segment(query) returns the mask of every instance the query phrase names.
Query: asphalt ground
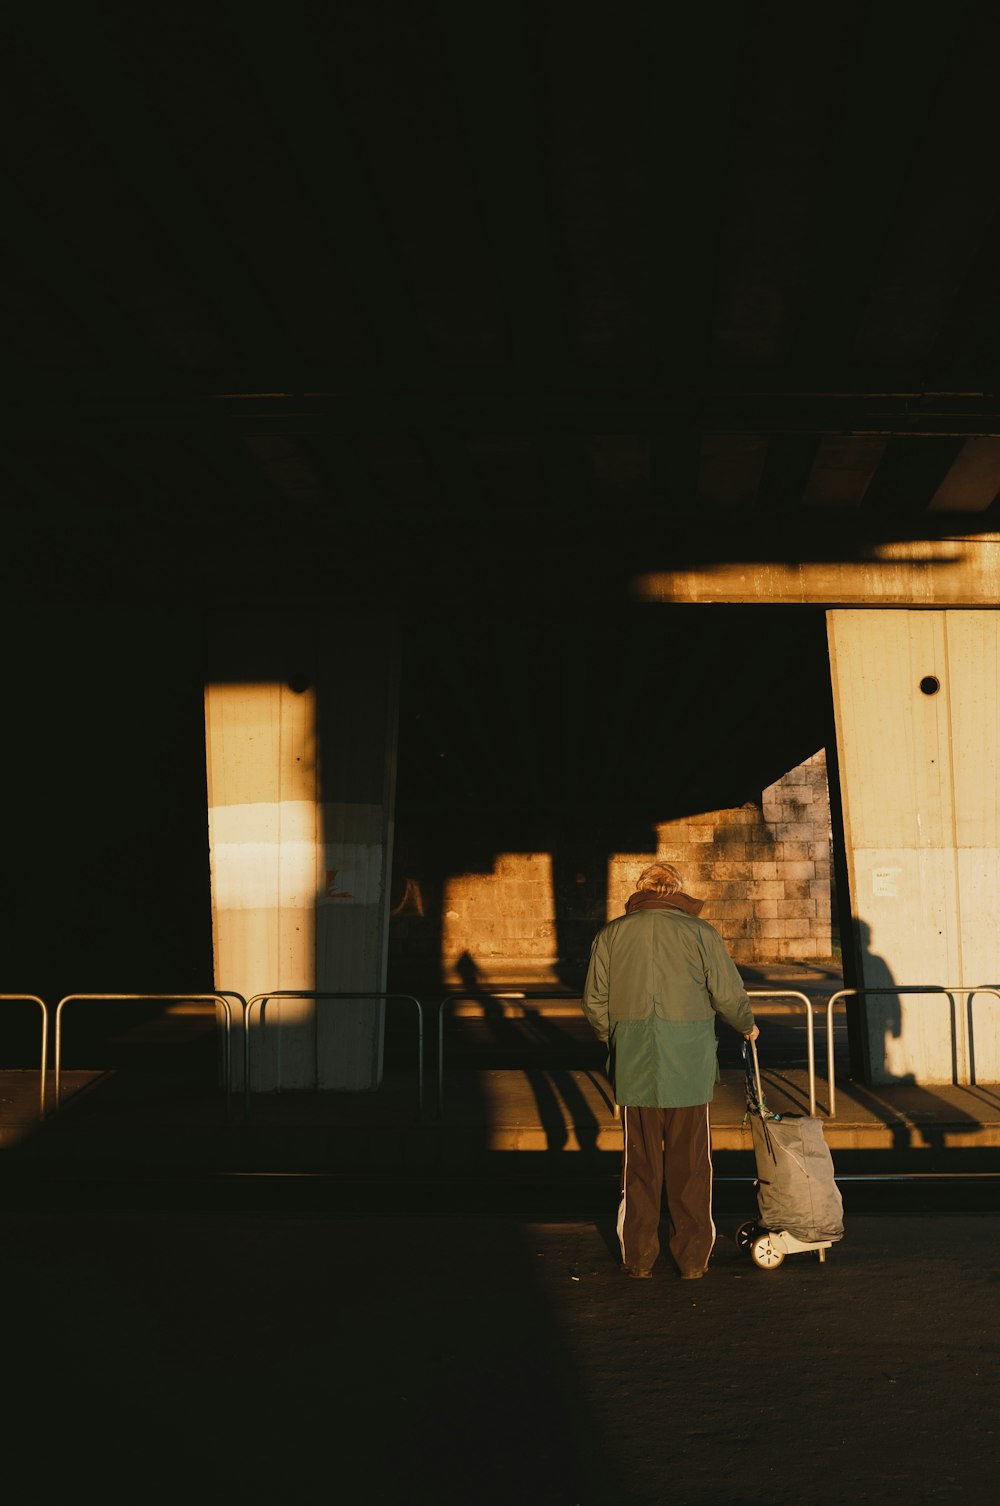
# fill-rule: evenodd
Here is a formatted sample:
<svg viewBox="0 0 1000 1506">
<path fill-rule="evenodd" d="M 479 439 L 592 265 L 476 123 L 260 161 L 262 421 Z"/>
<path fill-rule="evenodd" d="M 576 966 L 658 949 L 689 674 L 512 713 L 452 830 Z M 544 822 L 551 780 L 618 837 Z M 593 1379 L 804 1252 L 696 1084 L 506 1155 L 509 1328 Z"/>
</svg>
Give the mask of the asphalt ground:
<svg viewBox="0 0 1000 1506">
<path fill-rule="evenodd" d="M 994 1502 L 1000 1460 L 1000 1216 L 935 1213 L 847 1215 L 844 1235 L 821 1264 L 813 1254 L 791 1256 L 774 1272 L 757 1269 L 724 1222 L 704 1281 L 682 1283 L 662 1259 L 650 1281 L 632 1282 L 619 1274 L 613 1221 L 299 1210 L 132 1207 L 6 1209 L 0 1221 L 5 1317 L 4 1480 L 12 1499 L 75 1496 L 114 1502 L 313 1502 L 319 1496 L 387 1506 L 633 1506 L 872 1502 Z"/>
<path fill-rule="evenodd" d="M 8 1491 L 45 1500 L 72 1493 L 114 1502 L 313 1502 L 320 1493 L 355 1503 L 514 1506 L 720 1506 L 724 1503 L 995 1501 L 1000 1410 L 1000 1205 L 996 1177 L 840 1176 L 846 1232 L 821 1263 L 813 1253 L 788 1256 L 777 1270 L 761 1272 L 735 1238 L 739 1224 L 757 1212 L 752 1175 L 716 1176 L 717 1245 L 705 1280 L 683 1284 L 663 1259 L 648 1283 L 621 1277 L 615 1233 L 616 1173 L 587 1171 L 585 1157 L 520 1154 L 491 1156 L 487 1168 L 241 1174 L 191 1163 L 145 1175 L 135 1163 L 104 1176 L 96 1165 L 59 1159 L 0 1181 L 5 1389 L 3 1470 Z M 801 1061 L 803 1030 L 786 1021 L 784 1041 L 769 1030 L 771 1060 Z M 490 1046 L 472 1031 L 463 1050 Z"/>
</svg>

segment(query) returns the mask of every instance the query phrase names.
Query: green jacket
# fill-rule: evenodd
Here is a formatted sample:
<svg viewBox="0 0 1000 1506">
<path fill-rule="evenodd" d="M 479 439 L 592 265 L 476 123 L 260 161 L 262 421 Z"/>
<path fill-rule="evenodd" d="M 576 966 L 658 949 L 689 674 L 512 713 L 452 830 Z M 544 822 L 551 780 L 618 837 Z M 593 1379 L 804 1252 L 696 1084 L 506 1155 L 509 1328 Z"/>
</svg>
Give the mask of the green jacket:
<svg viewBox="0 0 1000 1506">
<path fill-rule="evenodd" d="M 708 923 L 661 900 L 610 921 L 594 938 L 582 999 L 584 1013 L 598 1037 L 609 1044 L 608 1071 L 617 1103 L 630 1106 L 675 1107 L 708 1103 L 719 1080 L 715 1014 L 743 1035 L 753 1028 L 753 1014 L 743 983 L 719 933 Z"/>
</svg>

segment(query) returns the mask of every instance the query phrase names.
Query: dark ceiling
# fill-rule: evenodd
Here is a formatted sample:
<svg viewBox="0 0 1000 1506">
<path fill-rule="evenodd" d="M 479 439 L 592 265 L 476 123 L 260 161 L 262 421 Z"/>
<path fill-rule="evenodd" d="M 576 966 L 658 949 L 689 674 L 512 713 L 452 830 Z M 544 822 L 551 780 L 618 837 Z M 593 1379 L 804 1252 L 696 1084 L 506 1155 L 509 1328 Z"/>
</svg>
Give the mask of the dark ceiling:
<svg viewBox="0 0 1000 1506">
<path fill-rule="evenodd" d="M 4 21 L 3 425 L 0 434 L 7 592 L 225 593 L 389 589 L 440 599 L 521 573 L 524 592 L 618 589 L 632 570 L 724 557 L 737 540 L 766 558 L 849 557 L 865 539 L 996 527 L 1000 489 L 1000 287 L 995 108 L 1000 9 L 994 4 L 844 3 L 689 6 L 500 0 L 328 0 L 311 4 L 67 2 L 9 8 Z"/>
<path fill-rule="evenodd" d="M 42 0 L 6 7 L 3 20 L 0 431 L 6 735 L 11 933 L 22 937 L 24 987 L 50 943 L 49 893 L 61 874 L 74 892 L 60 920 L 76 988 L 92 937 L 130 935 L 132 979 L 187 935 L 209 957 L 200 661 L 204 617 L 296 602 L 362 654 L 367 615 L 398 604 L 406 625 L 398 828 L 480 842 L 485 856 L 551 841 L 646 846 L 651 821 L 744 799 L 831 739 L 823 613 L 789 607 L 626 607 L 633 574 L 728 560 L 853 559 L 874 541 L 996 530 L 1000 489 L 1000 266 L 995 151 L 1000 9 L 995 3 L 636 4 L 633 0 L 283 0 Z M 122 616 L 121 602 L 165 606 Z"/>
</svg>

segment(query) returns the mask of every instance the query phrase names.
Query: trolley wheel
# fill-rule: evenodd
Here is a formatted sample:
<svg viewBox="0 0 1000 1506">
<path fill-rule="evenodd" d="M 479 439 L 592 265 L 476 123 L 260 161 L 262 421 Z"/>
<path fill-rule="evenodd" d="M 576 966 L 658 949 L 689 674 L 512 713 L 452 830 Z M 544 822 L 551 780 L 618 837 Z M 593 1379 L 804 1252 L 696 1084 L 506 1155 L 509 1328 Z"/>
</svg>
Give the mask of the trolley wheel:
<svg viewBox="0 0 1000 1506">
<path fill-rule="evenodd" d="M 737 1226 L 734 1237 L 737 1249 L 747 1249 L 751 1244 L 757 1232 L 756 1220 L 746 1220 Z"/>
<path fill-rule="evenodd" d="M 750 1246 L 751 1257 L 758 1267 L 765 1270 L 778 1269 L 785 1257 L 785 1253 L 771 1242 L 770 1235 L 765 1233 L 754 1239 Z"/>
</svg>

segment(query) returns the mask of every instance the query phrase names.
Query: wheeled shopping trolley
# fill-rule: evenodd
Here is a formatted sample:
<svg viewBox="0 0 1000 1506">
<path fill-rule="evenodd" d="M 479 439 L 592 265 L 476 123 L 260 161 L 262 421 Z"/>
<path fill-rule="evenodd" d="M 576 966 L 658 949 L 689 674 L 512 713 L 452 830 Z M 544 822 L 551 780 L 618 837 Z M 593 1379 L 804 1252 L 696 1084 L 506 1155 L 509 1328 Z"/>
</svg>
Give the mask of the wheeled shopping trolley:
<svg viewBox="0 0 1000 1506">
<path fill-rule="evenodd" d="M 787 1255 L 814 1251 L 823 1262 L 828 1248 L 843 1237 L 843 1206 L 821 1120 L 814 1116 L 773 1114 L 767 1107 L 762 1090 L 756 1042 L 744 1042 L 747 1112 L 753 1140 L 757 1173 L 756 1185 L 759 1216 L 741 1223 L 734 1234 L 738 1248 L 747 1249 L 756 1265 L 763 1270 L 777 1270 Z"/>
</svg>

